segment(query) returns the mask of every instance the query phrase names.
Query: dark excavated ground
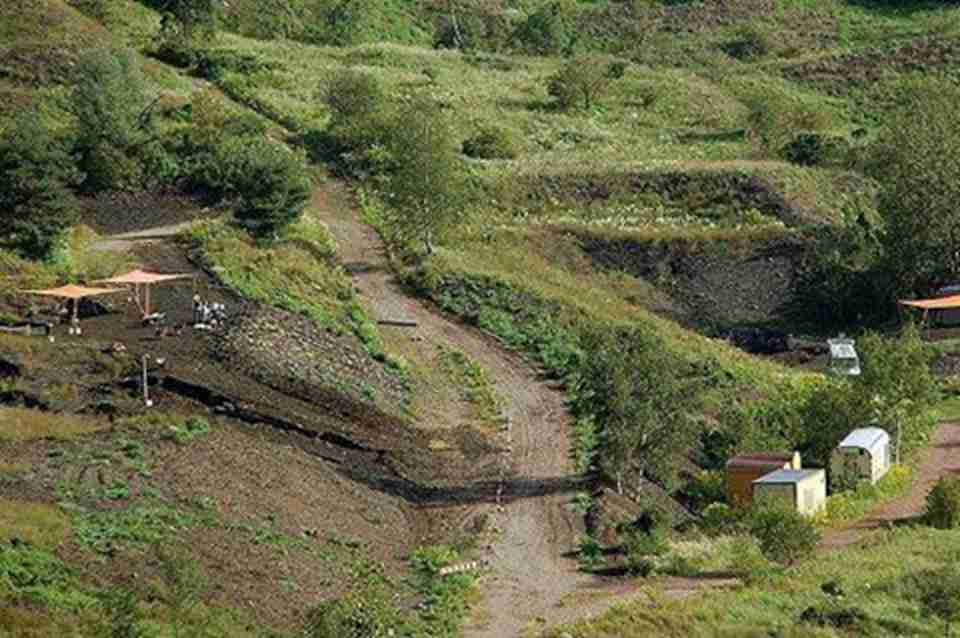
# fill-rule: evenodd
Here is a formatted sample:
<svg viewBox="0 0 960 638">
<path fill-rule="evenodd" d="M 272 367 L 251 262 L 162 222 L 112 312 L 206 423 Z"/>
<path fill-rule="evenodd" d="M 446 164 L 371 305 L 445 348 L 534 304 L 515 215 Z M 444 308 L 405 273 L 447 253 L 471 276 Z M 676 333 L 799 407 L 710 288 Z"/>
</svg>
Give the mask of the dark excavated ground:
<svg viewBox="0 0 960 638">
<path fill-rule="evenodd" d="M 366 353 L 352 335 L 319 334 L 304 318 L 242 299 L 193 266 L 176 246 L 156 245 L 142 248 L 138 255 L 144 265 L 162 272 L 196 272 L 197 289 L 205 300 L 226 304 L 229 319 L 225 328 L 207 332 L 185 328 L 180 336 L 157 337 L 153 328 L 143 327 L 134 315 L 111 314 L 85 320 L 86 338 L 123 342 L 131 351 L 166 361 L 155 375 L 166 382 L 166 388 L 252 421 L 264 421 L 307 440 L 316 454 L 339 466 L 343 473 L 387 492 L 399 494 L 414 501 L 458 501 L 458 486 L 469 482 L 495 480 L 497 448 L 482 438 L 460 431 L 422 433 L 398 408 L 403 390 L 399 380 Z M 154 286 L 154 305 L 167 313 L 167 325 L 189 324 L 192 313 L 192 289 L 189 284 Z M 429 443 L 442 438 L 451 449 L 461 449 L 471 463 L 457 462 L 456 457 L 431 452 Z M 348 387 L 350 379 L 365 379 L 366 386 L 359 389 Z M 341 384 L 331 383 L 331 371 L 340 376 Z M 452 490 L 448 498 L 433 490 Z"/>
<path fill-rule="evenodd" d="M 788 328 L 788 309 L 796 294 L 796 283 L 807 249 L 802 240 L 789 236 L 761 240 L 712 242 L 644 242 L 627 239 L 611 239 L 584 234 L 580 238 L 582 247 L 600 269 L 622 271 L 646 280 L 669 297 L 671 305 L 656 311 L 687 327 L 715 336 L 726 336 L 736 330 L 759 327 Z"/>
</svg>

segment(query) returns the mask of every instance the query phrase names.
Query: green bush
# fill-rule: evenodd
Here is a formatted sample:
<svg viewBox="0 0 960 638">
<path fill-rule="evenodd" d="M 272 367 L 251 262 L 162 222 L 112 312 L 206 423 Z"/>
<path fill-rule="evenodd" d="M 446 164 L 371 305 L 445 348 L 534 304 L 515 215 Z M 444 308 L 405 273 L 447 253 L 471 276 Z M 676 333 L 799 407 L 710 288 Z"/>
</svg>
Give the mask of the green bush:
<svg viewBox="0 0 960 638">
<path fill-rule="evenodd" d="M 557 106 L 562 109 L 569 109 L 579 104 L 586 109 L 590 109 L 597 104 L 610 87 L 618 72 L 623 74 L 619 66 L 614 67 L 608 59 L 597 56 L 587 56 L 574 59 L 566 64 L 548 80 L 548 94 L 553 97 Z"/>
<path fill-rule="evenodd" d="M 960 619 L 960 572 L 955 565 L 949 564 L 938 568 L 916 572 L 906 578 L 906 592 L 909 598 L 913 599 L 920 603 L 925 611 L 943 620 L 945 624 L 945 636 L 951 636 L 951 625 Z"/>
<path fill-rule="evenodd" d="M 321 87 L 321 98 L 331 112 L 331 123 L 326 131 L 308 133 L 305 142 L 315 159 L 331 162 L 337 172 L 345 176 L 362 178 L 387 174 L 393 171 L 397 165 L 388 147 L 388 139 L 391 129 L 395 126 L 392 105 L 388 102 L 385 88 L 375 75 L 352 69 L 338 72 Z"/>
<path fill-rule="evenodd" d="M 487 126 L 482 128 L 475 134 L 463 142 L 462 149 L 465 156 L 478 159 L 515 159 L 518 154 L 516 136 L 508 129 L 496 126 Z"/>
<path fill-rule="evenodd" d="M 743 522 L 743 512 L 721 502 L 714 502 L 703 509 L 699 525 L 701 530 L 705 533 L 712 536 L 719 536 L 734 533 L 741 530 Z"/>
<path fill-rule="evenodd" d="M 304 634 L 306 638 L 387 638 L 393 635 L 401 621 L 398 611 L 385 592 L 378 588 L 369 587 L 359 591 L 349 593 L 338 598 L 320 603 L 309 612 Z"/>
<path fill-rule="evenodd" d="M 254 140 L 237 139 L 220 147 L 219 157 L 224 163 L 228 163 L 229 188 L 236 195 L 237 203 L 234 215 L 238 222 L 254 235 L 260 237 L 273 237 L 281 230 L 298 219 L 308 203 L 312 189 L 312 184 L 304 158 L 278 143 L 260 139 Z"/>
<path fill-rule="evenodd" d="M 26 257 L 47 259 L 61 242 L 65 232 L 77 219 L 77 203 L 70 189 L 80 181 L 80 175 L 65 143 L 54 136 L 37 115 L 24 111 L 13 120 L 0 137 L 0 241 Z"/>
<path fill-rule="evenodd" d="M 525 19 L 514 32 L 512 40 L 517 47 L 527 52 L 540 55 L 571 54 L 576 46 L 579 32 L 577 23 L 578 9 L 576 0 L 552 0 L 544 4 Z"/>
<path fill-rule="evenodd" d="M 749 519 L 749 533 L 756 538 L 765 557 L 774 562 L 791 565 L 811 555 L 822 537 L 811 520 L 792 509 L 770 505 L 762 505 L 752 512 Z"/>
<path fill-rule="evenodd" d="M 728 55 L 743 61 L 752 61 L 766 56 L 774 49 L 769 34 L 754 26 L 744 26 L 737 30 L 732 39 L 724 44 L 722 48 Z"/>
<path fill-rule="evenodd" d="M 703 470 L 689 476 L 683 489 L 683 493 L 687 500 L 690 508 L 697 512 L 701 512 L 710 505 L 717 503 L 725 503 L 727 499 L 726 490 L 725 473 L 721 471 L 711 471 Z"/>
<path fill-rule="evenodd" d="M 665 554 L 669 549 L 668 537 L 670 528 L 666 525 L 658 525 L 648 530 L 643 530 L 627 526 L 622 532 L 624 552 L 626 556 L 625 565 L 628 572 L 634 575 L 645 577 L 649 576 L 655 569 L 655 559 Z"/>
<path fill-rule="evenodd" d="M 960 477 L 950 476 L 944 476 L 936 483 L 927 496 L 926 520 L 929 524 L 940 529 L 954 529 L 960 526 Z"/>
<path fill-rule="evenodd" d="M 103 49 L 90 51 L 80 61 L 73 72 L 73 88 L 69 106 L 77 120 L 78 130 L 77 147 L 80 157 L 79 166 L 85 176 L 82 186 L 86 191 L 95 192 L 109 190 L 138 188 L 142 184 L 143 170 L 139 160 L 139 153 L 154 137 L 150 107 L 146 93 L 146 83 L 140 71 L 136 56 L 132 51 Z"/>
<path fill-rule="evenodd" d="M 814 132 L 801 132 L 794 135 L 782 149 L 782 157 L 792 163 L 804 166 L 821 166 L 842 162 L 851 148 L 845 137 Z"/>
</svg>

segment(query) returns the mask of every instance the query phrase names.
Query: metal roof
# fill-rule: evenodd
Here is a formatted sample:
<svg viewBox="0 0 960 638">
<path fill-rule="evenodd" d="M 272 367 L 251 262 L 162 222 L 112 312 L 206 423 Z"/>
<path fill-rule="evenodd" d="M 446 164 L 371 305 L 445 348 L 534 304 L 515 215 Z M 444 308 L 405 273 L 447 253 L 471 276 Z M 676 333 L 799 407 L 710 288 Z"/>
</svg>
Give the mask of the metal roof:
<svg viewBox="0 0 960 638">
<path fill-rule="evenodd" d="M 852 341 L 830 341 L 830 357 L 836 359 L 858 359 L 857 354 Z"/>
<path fill-rule="evenodd" d="M 888 433 L 883 429 L 875 427 L 857 429 L 848 434 L 840 443 L 838 447 L 847 447 L 871 450 L 879 443 L 888 443 L 890 438 Z"/>
<path fill-rule="evenodd" d="M 753 481 L 752 484 L 792 484 L 801 482 L 818 474 L 823 474 L 825 470 L 819 469 L 798 470 L 786 469 L 780 469 Z"/>
<path fill-rule="evenodd" d="M 735 456 L 729 459 L 726 463 L 726 468 L 776 467 L 780 467 L 792 463 L 794 455 L 791 453 L 749 453 Z"/>
</svg>

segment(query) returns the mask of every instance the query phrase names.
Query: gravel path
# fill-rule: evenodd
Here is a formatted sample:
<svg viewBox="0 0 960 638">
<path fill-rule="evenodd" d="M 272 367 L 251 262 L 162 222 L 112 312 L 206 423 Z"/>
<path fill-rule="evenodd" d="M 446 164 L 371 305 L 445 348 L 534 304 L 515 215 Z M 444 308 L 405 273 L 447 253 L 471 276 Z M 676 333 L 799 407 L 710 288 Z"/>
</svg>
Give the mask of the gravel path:
<svg viewBox="0 0 960 638">
<path fill-rule="evenodd" d="M 824 537 L 818 549 L 824 551 L 838 549 L 855 544 L 873 531 L 919 518 L 925 511 L 927 494 L 939 478 L 949 473 L 960 473 L 960 424 L 942 424 L 936 432 L 933 443 L 926 451 L 913 486 L 908 494 L 880 506 L 861 520 L 848 527 L 829 532 Z"/>
<path fill-rule="evenodd" d="M 97 241 L 92 246 L 93 250 L 105 252 L 126 252 L 137 246 L 161 242 L 171 239 L 190 226 L 193 221 L 174 224 L 110 236 Z"/>
<path fill-rule="evenodd" d="M 331 205 L 329 197 L 344 197 L 343 193 L 331 192 L 332 186 L 317 189 L 312 208 L 326 222 L 339 243 L 339 254 L 346 268 L 354 274 L 355 285 L 374 319 L 399 319 L 416 321 L 416 346 L 429 350 L 440 344 L 456 346 L 482 366 L 496 382 L 496 389 L 505 400 L 505 411 L 511 425 L 507 437 L 511 454 L 503 463 L 515 479 L 532 480 L 556 479 L 570 476 L 573 471 L 569 456 L 569 419 L 562 392 L 539 379 L 535 370 L 518 356 L 477 331 L 450 320 L 430 306 L 406 295 L 394 282 L 378 233 L 354 219 L 352 207 Z M 583 527 L 582 520 L 568 507 L 572 494 L 558 493 L 515 500 L 494 511 L 495 524 L 502 531 L 490 552 L 492 574 L 483 583 L 484 605 L 465 633 L 473 638 L 508 638 L 521 635 L 531 622 L 543 627 L 541 618 L 559 616 L 553 613 L 564 597 L 594 580 L 578 571 L 575 560 L 563 556 L 572 550 Z M 411 329 L 380 326 L 383 332 Z"/>
</svg>

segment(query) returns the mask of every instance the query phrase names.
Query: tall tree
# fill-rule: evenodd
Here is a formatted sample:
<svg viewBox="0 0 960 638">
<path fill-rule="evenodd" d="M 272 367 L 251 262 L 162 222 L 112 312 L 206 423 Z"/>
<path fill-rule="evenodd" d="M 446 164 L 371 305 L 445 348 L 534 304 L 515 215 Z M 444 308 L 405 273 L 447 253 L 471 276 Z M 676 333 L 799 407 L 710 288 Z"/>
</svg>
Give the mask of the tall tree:
<svg viewBox="0 0 960 638">
<path fill-rule="evenodd" d="M 960 88 L 944 80 L 924 79 L 911 81 L 904 87 L 899 105 L 891 113 L 886 129 L 871 158 L 869 169 L 882 185 L 880 210 L 886 222 L 885 263 L 899 294 L 925 293 L 942 283 L 955 281 L 960 275 L 960 175 Z"/>
<path fill-rule="evenodd" d="M 599 463 L 605 474 L 616 482 L 620 492 L 628 472 L 670 487 L 697 434 L 697 426 L 690 416 L 690 409 L 694 400 L 694 384 L 688 370 L 678 369 L 678 361 L 669 356 L 658 338 L 636 327 L 593 332 L 584 337 L 581 347 L 585 354 L 575 391 L 579 399 L 577 409 L 594 415 L 601 429 Z"/>
<path fill-rule="evenodd" d="M 78 147 L 81 167 L 86 176 L 84 186 L 87 190 L 95 191 L 136 186 L 140 181 L 139 166 L 133 156 L 152 138 L 151 104 L 147 96 L 145 83 L 135 54 L 128 50 L 99 49 L 87 53 L 76 67 L 70 105 L 78 124 Z"/>
<path fill-rule="evenodd" d="M 386 142 L 389 154 L 396 159 L 396 166 L 384 190 L 388 208 L 385 221 L 388 231 L 398 243 L 411 247 L 420 245 L 427 254 L 433 253 L 436 240 L 462 220 L 467 188 L 453 130 L 449 121 L 436 104 L 425 98 L 419 98 L 399 110 L 390 124 Z"/>
<path fill-rule="evenodd" d="M 75 167 L 75 160 L 70 154 L 64 141 L 57 138 L 35 113 L 23 110 L 10 124 L 0 137 L 0 239 L 27 257 L 45 258 L 51 255 L 63 233 L 77 220 L 77 204 L 70 187 L 76 185 L 80 176 Z"/>
</svg>

